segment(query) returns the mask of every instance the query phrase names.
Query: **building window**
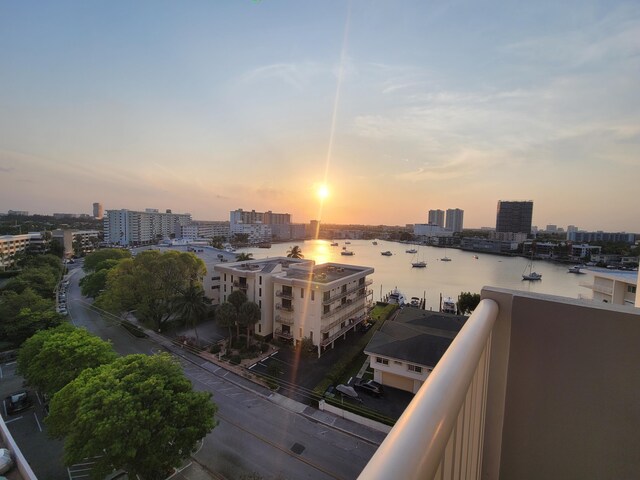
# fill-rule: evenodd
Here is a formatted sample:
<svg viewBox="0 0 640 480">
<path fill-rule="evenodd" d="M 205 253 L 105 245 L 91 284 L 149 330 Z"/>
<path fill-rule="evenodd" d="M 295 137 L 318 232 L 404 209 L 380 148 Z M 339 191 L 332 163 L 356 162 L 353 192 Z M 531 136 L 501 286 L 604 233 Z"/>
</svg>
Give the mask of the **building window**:
<svg viewBox="0 0 640 480">
<path fill-rule="evenodd" d="M 323 340 L 327 340 L 329 337 L 329 332 L 324 332 L 322 336 L 323 336 Z"/>
<path fill-rule="evenodd" d="M 262 307 L 262 303 L 260 299 L 259 301 L 259 307 L 261 310 Z"/>
<path fill-rule="evenodd" d="M 327 291 L 323 292 L 323 301 L 329 301 L 330 299 L 330 291 Z"/>
<path fill-rule="evenodd" d="M 311 301 L 314 301 L 314 296 L 315 298 L 314 292 L 315 294 L 314 290 L 311 290 Z"/>
<path fill-rule="evenodd" d="M 226 283 L 227 279 L 227 275 L 225 272 L 224 276 L 224 280 Z"/>
<path fill-rule="evenodd" d="M 328 305 L 324 305 L 323 308 L 323 314 L 328 314 L 330 311 L 330 306 Z"/>
<path fill-rule="evenodd" d="M 341 329 L 345 328 L 346 324 L 346 322 L 342 322 L 341 325 Z"/>
<path fill-rule="evenodd" d="M 360 278 L 359 281 L 359 285 L 364 285 L 365 281 L 365 278 L 363 277 L 364 278 Z"/>
<path fill-rule="evenodd" d="M 262 276 L 259 276 L 259 285 L 262 285 Z"/>
<path fill-rule="evenodd" d="M 304 288 L 301 288 L 301 299 L 305 298 L 304 297 Z"/>
<path fill-rule="evenodd" d="M 388 359 L 380 357 L 376 357 L 376 363 L 378 363 L 384 365 L 388 365 L 389 362 Z"/>
<path fill-rule="evenodd" d="M 345 284 L 346 285 L 342 285 L 341 289 L 341 293 L 346 293 L 347 289 L 347 285 Z"/>
<path fill-rule="evenodd" d="M 422 367 L 414 365 L 408 364 L 408 370 L 417 373 L 422 373 Z"/>
<path fill-rule="evenodd" d="M 302 338 L 303 338 L 303 334 L 302 327 L 300 327 L 299 330 L 299 337 Z"/>
<path fill-rule="evenodd" d="M 225 283 L 224 287 L 224 291 L 226 294 L 227 290 L 227 286 Z"/>
<path fill-rule="evenodd" d="M 258 323 L 258 333 L 261 333 L 261 323 Z"/>
<path fill-rule="evenodd" d="M 636 286 L 628 285 L 627 288 L 627 292 L 635 294 L 636 292 Z"/>
<path fill-rule="evenodd" d="M 263 289 L 259 288 L 259 296 L 262 296 L 262 290 Z"/>
</svg>

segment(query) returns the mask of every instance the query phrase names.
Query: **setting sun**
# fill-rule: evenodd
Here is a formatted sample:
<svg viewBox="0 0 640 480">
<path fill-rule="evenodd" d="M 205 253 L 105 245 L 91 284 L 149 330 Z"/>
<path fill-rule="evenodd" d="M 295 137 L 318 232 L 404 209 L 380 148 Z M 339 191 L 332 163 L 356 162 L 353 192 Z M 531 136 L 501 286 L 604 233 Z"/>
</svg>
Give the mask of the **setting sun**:
<svg viewBox="0 0 640 480">
<path fill-rule="evenodd" d="M 322 200 L 326 199 L 329 195 L 329 190 L 327 186 L 325 185 L 320 185 L 318 188 L 317 193 L 318 197 Z"/>
</svg>

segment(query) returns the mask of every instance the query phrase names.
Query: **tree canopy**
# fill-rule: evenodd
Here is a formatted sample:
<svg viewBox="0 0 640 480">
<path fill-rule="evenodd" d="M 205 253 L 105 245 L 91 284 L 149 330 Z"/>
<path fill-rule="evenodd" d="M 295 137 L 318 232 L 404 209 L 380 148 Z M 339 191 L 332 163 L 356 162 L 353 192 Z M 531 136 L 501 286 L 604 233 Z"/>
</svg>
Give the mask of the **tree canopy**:
<svg viewBox="0 0 640 480">
<path fill-rule="evenodd" d="M 459 311 L 463 314 L 468 314 L 474 311 L 481 299 L 480 294 L 473 294 L 470 292 L 462 292 L 458 298 L 458 307 Z"/>
<path fill-rule="evenodd" d="M 122 260 L 114 268 L 109 271 L 106 290 L 97 300 L 96 305 L 114 313 L 135 310 L 136 317 L 158 329 L 176 312 L 175 299 L 193 285 L 201 285 L 201 280 L 206 271 L 205 263 L 193 254 L 174 251 L 163 253 L 153 250 L 140 252 L 135 258 Z"/>
<path fill-rule="evenodd" d="M 214 428 L 216 407 L 211 401 L 211 393 L 193 391 L 191 383 L 184 375 L 178 363 L 167 354 L 149 355 L 127 355 L 95 369 L 87 369 L 54 396 L 50 405 L 50 414 L 45 421 L 53 438 L 64 438 L 64 460 L 67 465 L 78 463 L 88 457 L 97 457 L 92 473 L 93 478 L 100 478 L 118 468 L 126 470 L 131 478 L 139 475 L 148 480 L 163 479 L 171 468 L 179 465 L 180 461 L 192 451 L 198 441 Z"/>
<path fill-rule="evenodd" d="M 238 313 L 234 305 L 228 302 L 224 302 L 217 308 L 215 317 L 217 323 L 220 327 L 229 329 L 229 341 L 231 344 L 232 334 L 232 327 L 237 324 L 237 317 Z"/>
<path fill-rule="evenodd" d="M 236 261 L 246 261 L 254 259 L 253 258 L 253 254 L 251 253 L 247 253 L 244 252 L 236 254 Z"/>
<path fill-rule="evenodd" d="M 126 258 L 131 258 L 131 254 L 129 250 L 123 249 L 101 249 L 87 255 L 84 261 L 83 268 L 85 272 L 90 272 L 98 269 L 99 264 L 107 260 L 115 260 L 117 261 Z"/>
<path fill-rule="evenodd" d="M 4 291 L 0 298 L 0 338 L 16 346 L 20 344 L 39 330 L 59 325 L 62 321 L 62 316 L 55 312 L 53 300 L 39 296 L 30 286 L 19 293 L 12 291 Z"/>
<path fill-rule="evenodd" d="M 247 301 L 242 304 L 238 310 L 238 323 L 242 326 L 246 328 L 247 332 L 247 346 L 249 345 L 250 337 L 250 333 L 254 325 L 260 320 L 261 316 L 261 312 L 259 306 L 255 302 Z"/>
<path fill-rule="evenodd" d="M 289 249 L 287 253 L 287 257 L 299 259 L 304 258 L 304 256 L 301 249 L 297 244 Z"/>
<path fill-rule="evenodd" d="M 55 328 L 39 331 L 24 342 L 19 352 L 18 359 L 18 370 L 27 380 L 29 384 L 34 386 L 39 390 L 51 396 L 77 377 L 85 368 L 92 368 L 114 361 L 117 356 L 110 344 L 91 334 L 87 330 L 77 328 L 69 324 L 63 324 Z"/>
</svg>

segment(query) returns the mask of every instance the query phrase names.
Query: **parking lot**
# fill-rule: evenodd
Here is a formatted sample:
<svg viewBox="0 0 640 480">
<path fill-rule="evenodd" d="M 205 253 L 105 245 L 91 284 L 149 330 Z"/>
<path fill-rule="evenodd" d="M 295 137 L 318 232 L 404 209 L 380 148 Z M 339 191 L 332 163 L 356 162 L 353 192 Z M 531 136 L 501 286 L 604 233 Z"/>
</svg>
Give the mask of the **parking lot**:
<svg viewBox="0 0 640 480">
<path fill-rule="evenodd" d="M 7 397 L 18 392 L 24 391 L 23 378 L 16 373 L 16 361 L 0 364 L 0 397 L 2 401 L 1 413 L 5 422 L 17 444 L 21 447 L 21 451 L 38 477 L 42 479 L 62 480 L 69 478 L 68 472 L 62 463 L 63 446 L 61 441 L 51 439 L 47 436 L 44 423 L 45 413 L 42 398 L 34 391 L 26 389 L 32 404 L 27 408 L 12 414 L 8 414 L 8 402 Z M 23 448 L 27 444 L 29 448 Z"/>
</svg>

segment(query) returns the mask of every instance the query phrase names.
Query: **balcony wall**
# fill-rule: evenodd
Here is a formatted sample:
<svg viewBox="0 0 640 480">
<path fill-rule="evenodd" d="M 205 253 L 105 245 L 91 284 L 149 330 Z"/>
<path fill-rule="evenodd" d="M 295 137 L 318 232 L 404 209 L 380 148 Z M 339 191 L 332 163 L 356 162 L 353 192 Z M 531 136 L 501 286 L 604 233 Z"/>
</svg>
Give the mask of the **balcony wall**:
<svg viewBox="0 0 640 480">
<path fill-rule="evenodd" d="M 482 298 L 491 298 L 499 304 L 499 313 L 493 330 L 486 421 L 483 470 L 482 478 L 503 479 L 637 478 L 640 468 L 640 350 L 640 310 L 629 307 L 595 305 L 590 302 L 490 288 L 484 288 Z"/>
<path fill-rule="evenodd" d="M 640 309 L 492 288 L 482 290 L 483 301 L 465 325 L 361 475 L 361 479 L 385 479 L 397 474 L 406 479 L 452 478 L 515 479 L 618 479 L 637 478 L 640 471 L 640 329 Z"/>
</svg>

